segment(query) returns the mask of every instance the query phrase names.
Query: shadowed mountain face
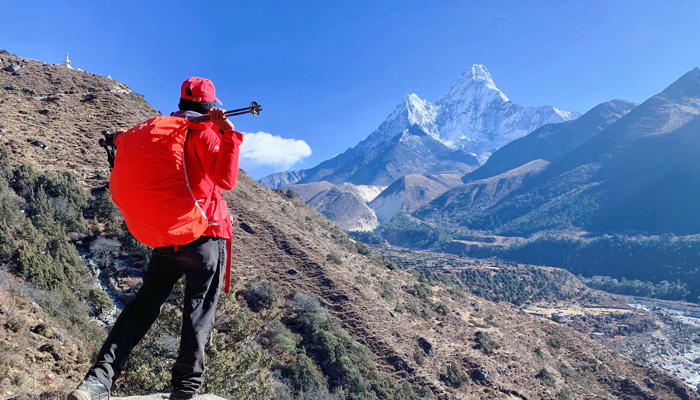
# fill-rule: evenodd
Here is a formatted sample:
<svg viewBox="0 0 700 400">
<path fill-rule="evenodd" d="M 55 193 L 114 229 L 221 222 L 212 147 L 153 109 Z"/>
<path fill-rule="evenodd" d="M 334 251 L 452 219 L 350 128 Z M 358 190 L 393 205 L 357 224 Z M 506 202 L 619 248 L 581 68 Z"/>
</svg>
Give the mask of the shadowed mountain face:
<svg viewBox="0 0 700 400">
<path fill-rule="evenodd" d="M 404 132 L 375 147 L 367 153 L 357 158 L 352 162 L 341 167 L 323 178 L 333 183 L 349 183 L 387 186 L 407 174 L 454 173 L 475 168 L 478 164 L 476 157 L 461 150 L 454 150 L 428 135 L 417 126 L 413 125 Z M 310 177 L 308 176 L 300 182 L 307 182 Z"/>
<path fill-rule="evenodd" d="M 536 160 L 552 161 L 562 155 L 570 151 L 602 131 L 625 115 L 637 105 L 623 100 L 614 100 L 598 105 L 577 119 L 557 124 L 546 125 L 523 137 L 506 144 L 491 156 L 484 165 L 463 177 L 464 182 L 467 182 L 494 176 Z"/>
<path fill-rule="evenodd" d="M 422 220 L 458 229 L 469 220 L 469 217 L 493 206 L 508 195 L 522 186 L 525 180 L 540 173 L 549 163 L 538 159 L 491 177 L 471 181 L 448 190 L 437 198 L 413 213 L 414 216 Z"/>
<path fill-rule="evenodd" d="M 696 159 L 699 143 L 696 117 L 700 114 L 700 69 L 696 68 L 682 77 L 662 92 L 635 108 L 617 121 L 579 146 L 555 160 L 538 175 L 528 180 L 517 190 L 486 211 L 471 217 L 467 225 L 475 229 L 486 229 L 508 234 L 526 234 L 549 229 L 579 228 L 594 232 L 638 231 L 643 232 L 690 234 L 700 232 L 700 225 L 693 199 L 697 198 L 695 179 L 700 173 Z"/>
<path fill-rule="evenodd" d="M 694 234 L 700 232 L 700 209 L 697 205 L 697 199 L 700 199 L 700 117 L 695 117 L 691 122 L 667 134 L 645 137 L 634 142 L 623 152 L 604 166 L 594 178 L 601 182 L 597 192 L 600 212 L 590 220 L 590 227 L 600 231 L 631 230 L 646 232 L 666 232 L 678 234 Z"/>
</svg>

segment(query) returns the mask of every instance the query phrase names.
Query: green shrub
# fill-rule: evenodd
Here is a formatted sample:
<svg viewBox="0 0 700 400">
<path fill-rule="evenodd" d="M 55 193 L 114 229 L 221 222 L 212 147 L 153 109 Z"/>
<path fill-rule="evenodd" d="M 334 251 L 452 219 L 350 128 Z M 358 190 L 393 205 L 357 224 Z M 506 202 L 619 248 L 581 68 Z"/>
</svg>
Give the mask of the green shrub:
<svg viewBox="0 0 700 400">
<path fill-rule="evenodd" d="M 347 233 L 354 239 L 361 242 L 372 245 L 381 245 L 385 243 L 385 241 L 382 237 L 377 235 L 372 232 L 366 231 L 352 231 Z"/>
<path fill-rule="evenodd" d="M 563 344 L 563 342 L 561 338 L 557 337 L 553 337 L 547 341 L 548 346 L 553 349 L 557 350 L 561 348 Z"/>
<path fill-rule="evenodd" d="M 360 242 L 355 242 L 354 244 L 356 248 L 356 252 L 361 255 L 368 256 L 372 254 L 370 249 L 367 246 Z"/>
<path fill-rule="evenodd" d="M 11 165 L 9 152 L 5 146 L 0 146 L 0 180 L 5 181 L 9 181 L 13 176 L 12 166 Z"/>
<path fill-rule="evenodd" d="M 427 286 L 424 284 L 420 283 L 414 285 L 414 291 L 416 296 L 424 300 L 428 300 L 433 294 L 431 289 Z"/>
<path fill-rule="evenodd" d="M 439 314 L 444 316 L 448 315 L 451 311 L 449 307 L 444 303 L 440 303 L 435 307 L 435 311 Z"/>
<path fill-rule="evenodd" d="M 326 261 L 328 261 L 338 265 L 340 265 L 343 263 L 341 259 L 334 253 L 329 253 L 326 257 Z"/>
<path fill-rule="evenodd" d="M 547 386 L 554 387 L 556 384 L 556 380 L 554 376 L 545 368 L 543 367 L 538 373 L 535 377 L 543 381 L 543 383 L 547 385 Z"/>
<path fill-rule="evenodd" d="M 380 282 L 381 290 L 381 296 L 386 299 L 389 300 L 394 300 L 396 297 L 396 291 L 392 283 L 388 281 L 382 281 Z"/>
<path fill-rule="evenodd" d="M 97 218 L 101 220 L 109 220 L 119 215 L 119 210 L 113 202 L 108 188 L 104 188 L 95 190 L 94 195 L 90 200 L 86 212 L 90 218 Z"/>
<path fill-rule="evenodd" d="M 417 344 L 414 349 L 413 356 L 414 360 L 418 365 L 423 366 L 425 363 L 426 358 L 425 353 Z"/>
<path fill-rule="evenodd" d="M 357 275 L 356 277 L 355 275 L 355 282 L 362 285 L 366 286 L 371 285 L 371 281 L 367 278 L 366 277 L 361 275 Z"/>
<path fill-rule="evenodd" d="M 538 348 L 535 348 L 534 353 L 536 356 L 542 359 L 544 359 L 544 354 L 541 348 L 540 347 L 536 347 Z"/>
<path fill-rule="evenodd" d="M 556 395 L 558 400 L 572 400 L 573 398 L 573 393 L 567 388 L 563 388 L 562 390 L 557 393 L 557 395 Z"/>
<path fill-rule="evenodd" d="M 304 353 L 300 353 L 294 358 L 293 362 L 280 365 L 279 368 L 283 377 L 288 380 L 293 390 L 298 393 L 310 392 L 319 394 L 323 393 L 327 394 L 328 392 L 326 379 L 312 359 Z"/>
<path fill-rule="evenodd" d="M 447 368 L 447 370 L 443 380 L 449 385 L 453 387 L 458 388 L 465 384 L 469 383 L 469 378 L 466 372 L 459 366 L 453 361 Z"/>
<path fill-rule="evenodd" d="M 94 314 L 98 316 L 114 308 L 114 304 L 112 300 L 105 291 L 98 289 L 91 289 L 88 294 L 88 299 L 87 297 L 88 304 L 93 308 Z"/>
<path fill-rule="evenodd" d="M 500 345 L 492 339 L 488 332 L 480 331 L 476 331 L 476 343 L 475 348 L 481 350 L 484 354 L 489 355 L 493 355 L 496 349 L 500 348 Z"/>
<path fill-rule="evenodd" d="M 244 292 L 243 290 L 243 296 L 248 306 L 252 311 L 257 312 L 269 309 L 277 305 L 279 298 L 278 294 L 270 282 L 266 281 L 262 282 L 259 281 L 247 282 Z"/>
<path fill-rule="evenodd" d="M 300 339 L 300 338 L 289 330 L 279 319 L 276 319 L 271 322 L 269 329 L 263 334 L 264 341 L 263 345 L 267 348 L 273 349 L 275 353 L 285 353 L 292 354 L 296 352 L 296 347 Z"/>
</svg>

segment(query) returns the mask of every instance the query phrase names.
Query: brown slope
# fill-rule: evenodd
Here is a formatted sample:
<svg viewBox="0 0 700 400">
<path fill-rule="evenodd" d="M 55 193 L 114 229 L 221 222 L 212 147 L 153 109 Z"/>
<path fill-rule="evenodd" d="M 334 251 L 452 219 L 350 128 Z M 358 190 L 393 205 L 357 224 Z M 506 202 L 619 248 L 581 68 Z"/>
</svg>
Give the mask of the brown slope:
<svg viewBox="0 0 700 400">
<path fill-rule="evenodd" d="M 160 113 L 144 100 L 142 95 L 132 92 L 128 86 L 107 77 L 56 65 L 49 65 L 33 60 L 22 58 L 0 49 L 0 141 L 10 149 L 13 161 L 19 163 L 29 162 L 41 168 L 48 166 L 61 171 L 71 171 L 88 181 L 94 180 L 96 171 L 108 173 L 105 151 L 96 145 L 103 130 L 125 129 Z M 13 64 L 21 66 L 19 77 L 1 69 Z M 29 140 L 38 140 L 46 144 L 46 149 L 30 144 Z"/>
<path fill-rule="evenodd" d="M 596 398 L 594 393 L 633 398 L 698 398 L 691 393 L 685 397 L 674 394 L 675 388 L 684 388 L 683 384 L 661 372 L 634 364 L 588 338 L 568 328 L 543 319 L 525 315 L 508 305 L 492 303 L 468 294 L 462 296 L 442 285 L 431 286 L 432 295 L 422 299 L 416 293 L 417 278 L 405 271 L 390 271 L 373 263 L 364 256 L 350 252 L 337 241 L 329 240 L 329 236 L 344 237 L 337 229 L 300 200 L 264 189 L 244 176 L 239 185 L 228 197 L 239 228 L 235 230 L 236 274 L 245 281 L 263 275 L 274 282 L 283 295 L 299 290 L 318 297 L 355 339 L 368 346 L 381 370 L 416 385 L 426 385 L 448 398 L 451 392 L 458 396 L 541 399 L 551 398 L 566 388 L 577 398 Z M 462 365 L 467 372 L 476 375 L 482 367 L 491 373 L 487 379 L 455 391 L 439 379 L 453 360 Z M 492 356 L 473 348 L 477 331 L 487 331 L 501 346 Z M 420 337 L 429 340 L 435 350 L 422 366 L 413 357 Z M 549 387 L 534 376 L 543 368 L 547 368 L 557 379 L 556 387 Z M 342 261 L 341 266 L 326 260 L 326 254 L 335 253 Z M 654 390 L 644 388 L 643 380 L 649 377 L 658 384 Z M 559 349 L 545 351 L 556 338 L 563 344 Z M 444 315 L 434 310 L 441 303 L 451 310 Z M 546 352 L 541 358 L 534 353 L 538 347 Z M 393 295 L 386 295 L 387 287 L 393 288 Z M 402 368 L 396 360 L 404 360 L 407 364 Z M 473 303 L 479 303 L 479 311 L 474 310 Z"/>
<path fill-rule="evenodd" d="M 496 204 L 521 186 L 525 180 L 541 172 L 550 162 L 538 159 L 494 176 L 476 180 L 452 188 L 421 208 L 415 211 L 413 215 L 419 219 L 444 226 L 449 226 L 457 229 L 467 221 L 470 216 Z"/>
<path fill-rule="evenodd" d="M 242 172 L 238 188 L 226 195 L 234 218 L 234 240 L 235 272 L 241 283 L 264 274 L 284 295 L 299 290 L 318 297 L 355 339 L 368 346 L 381 370 L 417 386 L 427 385 L 443 398 L 535 399 L 554 398 L 557 393 L 570 391 L 572 398 L 635 398 L 698 399 L 678 381 L 661 372 L 637 365 L 570 329 L 545 320 L 522 314 L 510 306 L 488 302 L 439 284 L 431 286 L 405 271 L 391 271 L 375 263 L 367 257 L 348 250 L 351 242 L 340 230 L 299 199 L 264 189 Z M 106 78 L 2 54 L 3 63 L 16 60 L 24 67 L 21 77 L 1 73 L 3 81 L 13 79 L 14 86 L 39 92 L 65 83 L 85 92 L 74 98 L 62 89 L 49 92 L 59 98 L 50 110 L 46 99 L 10 89 L 2 101 L 3 142 L 14 150 L 15 160 L 54 170 L 69 170 L 88 178 L 88 183 L 104 183 L 104 177 L 94 176 L 94 169 L 106 167 L 99 148 L 88 142 L 98 139 L 100 125 L 128 127 L 156 113 L 134 93 L 120 93 L 110 87 L 124 87 Z M 485 379 L 457 389 L 448 386 L 439 378 L 453 361 L 475 378 L 482 367 L 490 373 Z M 490 356 L 474 348 L 477 331 L 486 332 L 501 346 Z M 434 351 L 421 366 L 414 358 L 417 342 L 422 336 L 432 344 Z M 49 151 L 40 151 L 24 143 L 34 133 L 53 140 Z M 550 371 L 555 380 L 553 387 L 534 376 L 544 368 Z M 535 348 L 545 349 L 556 338 L 562 342 L 560 347 L 536 357 Z M 652 378 L 657 384 L 653 390 L 643 386 L 644 378 Z M 67 133 L 52 136 L 55 129 Z M 37 112 L 49 108 L 48 116 Z M 91 94 L 97 96 L 83 102 Z M 478 311 L 472 304 L 479 303 Z"/>
</svg>

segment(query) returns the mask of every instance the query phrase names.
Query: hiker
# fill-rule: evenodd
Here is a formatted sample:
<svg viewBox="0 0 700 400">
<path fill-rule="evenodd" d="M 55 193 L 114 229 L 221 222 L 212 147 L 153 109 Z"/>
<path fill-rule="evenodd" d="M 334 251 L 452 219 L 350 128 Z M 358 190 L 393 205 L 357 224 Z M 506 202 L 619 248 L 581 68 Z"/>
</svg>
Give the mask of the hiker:
<svg viewBox="0 0 700 400">
<path fill-rule="evenodd" d="M 237 132 L 222 110 L 214 107 L 216 99 L 214 86 L 210 80 L 192 76 L 182 84 L 179 108 L 172 116 L 190 119 L 208 114 L 211 121 L 190 123 L 184 144 L 184 158 L 187 182 L 193 196 L 206 216 L 204 232 L 198 239 L 182 245 L 155 247 L 143 278 L 143 283 L 135 297 L 121 312 L 98 355 L 95 363 L 90 369 L 82 383 L 68 396 L 68 400 L 107 400 L 113 383 L 119 376 L 133 347 L 141 340 L 159 315 L 161 307 L 168 297 L 177 281 L 185 274 L 186 280 L 183 320 L 178 357 L 172 368 L 172 385 L 171 400 L 190 399 L 196 397 L 204 381 L 204 349 L 213 328 L 215 311 L 226 269 L 226 292 L 229 284 L 231 224 L 232 220 L 220 190 L 231 190 L 237 182 L 239 150 L 244 135 Z"/>
</svg>

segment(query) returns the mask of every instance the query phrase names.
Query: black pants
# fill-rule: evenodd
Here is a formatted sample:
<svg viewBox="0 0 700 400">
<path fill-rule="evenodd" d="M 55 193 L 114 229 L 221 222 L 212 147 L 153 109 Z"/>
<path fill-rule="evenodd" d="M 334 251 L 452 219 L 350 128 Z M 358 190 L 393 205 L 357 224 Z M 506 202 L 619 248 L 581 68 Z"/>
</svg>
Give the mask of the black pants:
<svg viewBox="0 0 700 400">
<path fill-rule="evenodd" d="M 109 389 L 120 374 L 132 349 L 145 335 L 160 313 L 163 304 L 182 275 L 186 276 L 186 284 L 182 328 L 179 355 L 172 369 L 172 384 L 174 390 L 187 394 L 197 394 L 204 381 L 204 348 L 209 339 L 214 323 L 214 317 L 226 261 L 226 239 L 207 237 L 202 237 L 190 243 L 179 247 L 176 252 L 173 247 L 155 248 L 144 276 L 143 283 L 136 296 L 123 310 L 119 316 L 98 355 L 97 361 L 86 375 L 95 377 Z"/>
</svg>

